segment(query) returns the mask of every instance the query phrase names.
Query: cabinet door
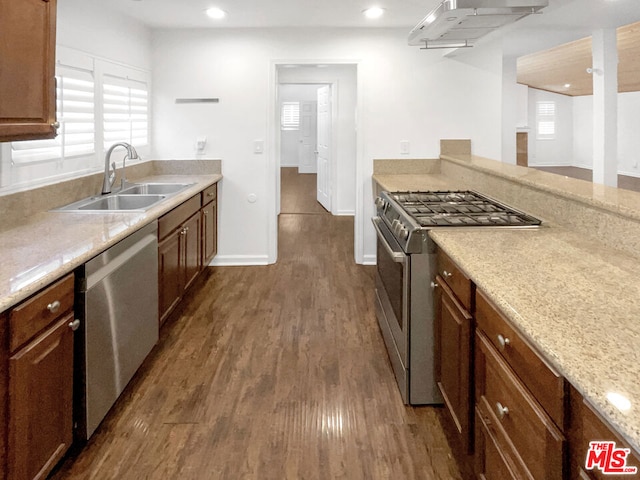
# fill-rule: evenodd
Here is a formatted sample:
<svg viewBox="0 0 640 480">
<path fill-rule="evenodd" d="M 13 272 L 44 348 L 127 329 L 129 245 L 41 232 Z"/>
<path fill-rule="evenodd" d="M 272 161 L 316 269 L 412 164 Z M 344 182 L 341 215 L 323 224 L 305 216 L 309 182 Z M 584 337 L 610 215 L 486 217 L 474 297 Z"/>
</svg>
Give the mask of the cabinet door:
<svg viewBox="0 0 640 480">
<path fill-rule="evenodd" d="M 203 231 L 202 240 L 203 244 L 202 267 L 207 266 L 217 253 L 217 202 L 213 201 L 203 207 L 202 212 L 202 227 Z"/>
<path fill-rule="evenodd" d="M 439 296 L 436 331 L 438 345 L 437 352 L 437 383 L 442 394 L 447 408 L 460 435 L 460 439 L 465 453 L 471 453 L 472 448 L 472 425 L 473 405 L 471 381 L 471 364 L 472 320 L 471 316 L 454 297 L 452 292 L 442 278 L 438 276 L 436 281 L 439 286 Z"/>
<path fill-rule="evenodd" d="M 159 319 L 162 324 L 172 309 L 177 304 L 181 297 L 183 285 L 183 268 L 181 240 L 182 236 L 180 230 L 168 237 L 160 243 L 158 249 L 159 271 L 158 283 L 159 285 Z"/>
<path fill-rule="evenodd" d="M 55 134 L 55 44 L 56 0 L 23 0 L 19 1 L 1 0 L 0 5 L 0 31 L 4 40 L 0 43 L 0 121 L 0 141 L 43 138 L 53 138 Z"/>
<path fill-rule="evenodd" d="M 191 217 L 184 225 L 182 230 L 183 234 L 184 254 L 184 289 L 188 288 L 198 275 L 201 269 L 201 217 L 199 213 Z"/>
<path fill-rule="evenodd" d="M 72 442 L 73 350 L 73 332 L 69 324 L 74 320 L 71 313 L 10 358 L 9 399 L 9 478 L 14 479 L 44 478 L 47 474 L 63 456 Z"/>
</svg>

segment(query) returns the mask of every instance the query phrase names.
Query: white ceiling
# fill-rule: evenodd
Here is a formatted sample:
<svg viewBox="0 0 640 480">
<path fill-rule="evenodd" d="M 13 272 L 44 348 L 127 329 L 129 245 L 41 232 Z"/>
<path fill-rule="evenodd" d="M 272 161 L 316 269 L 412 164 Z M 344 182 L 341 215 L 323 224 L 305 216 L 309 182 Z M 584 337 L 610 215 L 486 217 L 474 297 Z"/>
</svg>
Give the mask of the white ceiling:
<svg viewBox="0 0 640 480">
<path fill-rule="evenodd" d="M 282 27 L 406 27 L 410 29 L 432 8 L 439 3 L 439 0 L 109 0 L 105 2 L 101 0 L 103 6 L 108 5 L 141 21 L 153 28 L 207 28 Z M 381 20 L 369 20 L 362 15 L 362 11 L 374 5 L 384 8 L 386 13 Z M 206 9 L 215 6 L 227 12 L 227 17 L 221 21 L 212 20 L 204 14 Z"/>
<path fill-rule="evenodd" d="M 107 0 L 90 0 L 110 7 L 142 22 L 151 28 L 207 28 L 332 27 L 393 27 L 404 28 L 408 31 L 442 0 Z M 489 38 L 502 37 L 506 55 L 520 56 L 591 35 L 594 29 L 619 26 L 640 21 L 640 0 L 549 0 L 549 6 L 544 9 L 542 14 L 529 16 L 492 34 Z M 384 17 L 377 20 L 366 19 L 362 14 L 363 10 L 373 5 L 386 9 Z M 215 5 L 227 12 L 227 17 L 221 21 L 215 21 L 204 15 L 205 9 Z"/>
</svg>

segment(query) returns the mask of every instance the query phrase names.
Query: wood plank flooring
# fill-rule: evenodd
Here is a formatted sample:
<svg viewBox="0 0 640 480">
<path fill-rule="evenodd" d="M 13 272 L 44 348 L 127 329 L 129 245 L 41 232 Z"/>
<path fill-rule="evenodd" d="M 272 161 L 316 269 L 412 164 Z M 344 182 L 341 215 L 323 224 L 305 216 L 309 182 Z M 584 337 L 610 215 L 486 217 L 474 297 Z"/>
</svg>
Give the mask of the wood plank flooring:
<svg viewBox="0 0 640 480">
<path fill-rule="evenodd" d="M 317 174 L 299 174 L 297 167 L 281 167 L 281 213 L 296 214 L 318 214 L 329 213 L 317 201 Z"/>
<path fill-rule="evenodd" d="M 279 217 L 279 259 L 276 265 L 248 267 L 214 267 L 206 272 L 185 303 L 163 328 L 160 341 L 87 445 L 58 468 L 55 479 L 275 479 L 349 479 L 461 479 L 440 423 L 441 408 L 403 406 L 374 314 L 373 268 L 353 263 L 353 218 L 324 215 L 284 214 Z"/>
</svg>

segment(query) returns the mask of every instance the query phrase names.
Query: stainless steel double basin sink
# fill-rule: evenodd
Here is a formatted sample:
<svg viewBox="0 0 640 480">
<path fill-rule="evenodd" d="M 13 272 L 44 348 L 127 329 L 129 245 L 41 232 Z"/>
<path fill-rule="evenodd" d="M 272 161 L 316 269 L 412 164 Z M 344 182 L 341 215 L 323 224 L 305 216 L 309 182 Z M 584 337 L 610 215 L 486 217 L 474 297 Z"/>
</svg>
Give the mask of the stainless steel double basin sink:
<svg viewBox="0 0 640 480">
<path fill-rule="evenodd" d="M 96 196 L 92 196 L 56 209 L 53 211 L 70 212 L 103 212 L 121 212 L 144 211 L 164 200 L 193 185 L 194 184 L 172 183 L 142 183 L 128 186 L 119 191 L 114 193 Z"/>
</svg>

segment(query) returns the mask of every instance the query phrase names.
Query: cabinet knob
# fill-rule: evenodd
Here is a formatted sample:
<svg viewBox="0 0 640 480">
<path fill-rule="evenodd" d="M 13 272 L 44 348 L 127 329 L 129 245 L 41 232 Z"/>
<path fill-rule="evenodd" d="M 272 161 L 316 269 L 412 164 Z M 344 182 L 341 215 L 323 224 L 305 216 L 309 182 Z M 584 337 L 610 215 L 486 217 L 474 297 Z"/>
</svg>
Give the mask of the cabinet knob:
<svg viewBox="0 0 640 480">
<path fill-rule="evenodd" d="M 47 310 L 52 313 L 57 313 L 59 310 L 61 306 L 61 305 L 60 301 L 57 300 L 47 305 Z"/>
<path fill-rule="evenodd" d="M 71 322 L 68 324 L 69 328 L 71 328 L 72 331 L 76 331 L 79 328 L 80 324 L 80 320 L 76 319 L 75 320 Z"/>
<path fill-rule="evenodd" d="M 56 128 L 54 129 L 59 129 L 60 127 L 60 122 L 56 121 L 57 122 L 51 123 L 51 127 Z"/>
<path fill-rule="evenodd" d="M 434 281 L 431 282 L 431 288 L 433 289 L 437 289 L 435 288 L 439 287 L 438 283 Z"/>
<path fill-rule="evenodd" d="M 502 420 L 505 416 L 509 414 L 509 410 L 508 407 L 504 406 L 499 402 L 497 402 L 496 405 L 496 412 L 499 419 Z"/>
<path fill-rule="evenodd" d="M 452 275 L 452 273 L 448 272 L 445 270 L 443 272 L 443 277 L 446 278 L 450 278 Z"/>
<path fill-rule="evenodd" d="M 500 334 L 498 334 L 497 338 L 500 345 L 501 349 L 503 349 L 507 346 L 510 345 L 510 339 L 507 337 L 505 337 Z"/>
<path fill-rule="evenodd" d="M 209 192 L 207 195 L 207 196 L 212 197 L 214 196 L 214 193 L 213 192 Z"/>
</svg>

